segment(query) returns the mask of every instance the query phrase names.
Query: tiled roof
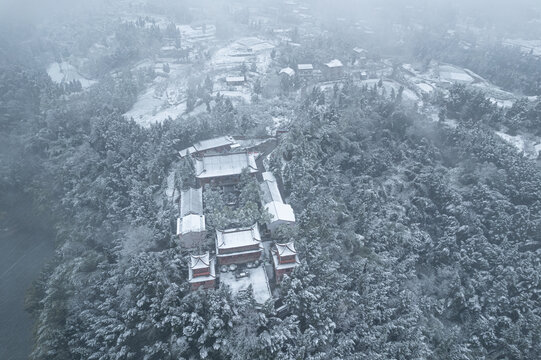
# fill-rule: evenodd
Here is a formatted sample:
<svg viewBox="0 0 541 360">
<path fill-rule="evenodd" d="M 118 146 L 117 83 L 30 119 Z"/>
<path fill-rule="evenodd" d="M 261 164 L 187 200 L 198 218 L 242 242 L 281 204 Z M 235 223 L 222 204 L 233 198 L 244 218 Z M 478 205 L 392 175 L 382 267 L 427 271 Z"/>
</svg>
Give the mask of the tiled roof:
<svg viewBox="0 0 541 360">
<path fill-rule="evenodd" d="M 263 193 L 263 203 L 269 203 L 273 201 L 283 202 L 277 183 L 276 179 L 272 173 L 273 172 L 262 172 L 263 182 L 259 185 Z"/>
<path fill-rule="evenodd" d="M 261 243 L 261 238 L 258 225 L 257 223 L 252 226 L 247 228 L 243 228 L 222 230 L 216 230 L 216 245 L 217 249 L 231 249 L 248 246 L 257 245 Z"/>
<path fill-rule="evenodd" d="M 276 249 L 279 255 L 282 256 L 287 256 L 296 255 L 296 250 L 293 242 L 288 242 L 290 243 L 282 244 L 276 244 Z"/>
<path fill-rule="evenodd" d="M 220 177 L 241 174 L 243 169 L 248 168 L 249 173 L 254 173 L 258 171 L 254 153 L 239 152 L 237 153 L 220 154 L 210 155 L 206 155 L 195 161 L 195 167 L 196 177 L 200 179 Z"/>
<path fill-rule="evenodd" d="M 180 156 L 183 157 L 187 155 L 187 154 L 210 150 L 216 148 L 229 145 L 233 147 L 236 143 L 234 139 L 230 136 L 223 136 L 198 142 L 187 148 L 179 151 Z"/>
<path fill-rule="evenodd" d="M 270 213 L 271 217 L 270 222 L 280 221 L 295 222 L 295 216 L 294 212 L 292 208 L 289 204 L 285 204 L 277 201 L 273 201 L 265 204 L 265 209 Z"/>
<path fill-rule="evenodd" d="M 203 211 L 202 188 L 197 189 L 191 188 L 190 189 L 181 191 L 180 205 L 181 209 L 180 212 L 180 216 L 183 217 L 190 214 L 195 214 L 202 215 Z"/>
</svg>

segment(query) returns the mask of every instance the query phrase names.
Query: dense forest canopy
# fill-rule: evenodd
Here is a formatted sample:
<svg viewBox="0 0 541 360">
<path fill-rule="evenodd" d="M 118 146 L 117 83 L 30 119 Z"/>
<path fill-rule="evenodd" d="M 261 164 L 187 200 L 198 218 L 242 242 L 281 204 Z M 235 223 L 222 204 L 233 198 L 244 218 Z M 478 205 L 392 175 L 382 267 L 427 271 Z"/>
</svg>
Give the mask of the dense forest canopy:
<svg viewBox="0 0 541 360">
<path fill-rule="evenodd" d="M 384 83 L 400 77 L 397 64 L 391 64 L 392 73 L 364 83 L 349 75 L 329 86 L 306 85 L 300 77 L 286 83 L 267 73 L 253 86 L 250 101 L 237 102 L 212 88 L 217 82 L 209 76 L 197 76 L 186 90 L 186 112 L 145 127 L 126 114 L 156 78 L 172 71 L 169 64 L 158 69 L 143 62 L 161 49 L 166 38 L 177 36 L 174 28 L 161 27 L 141 17 L 134 21 L 83 23 L 75 34 L 52 35 L 59 29 L 48 24 L 48 37 L 41 37 L 39 29 L 6 25 L 1 39 L 0 79 L 0 207 L 6 212 L 20 197 L 31 201 L 33 216 L 43 218 L 56 240 L 56 253 L 29 289 L 24 306 L 34 319 L 32 359 L 536 359 L 541 350 L 541 175 L 538 159 L 527 158 L 496 133 L 541 135 L 541 101 L 525 97 L 541 95 L 541 58 L 491 41 L 467 50 L 458 39 L 413 30 L 401 45 L 415 53 L 408 60 L 426 65 L 435 60 L 468 68 L 518 97 L 511 107 L 496 106 L 485 93 L 470 86 L 456 84 L 422 98 L 422 105 L 408 103 L 404 86 L 388 92 Z M 268 167 L 279 179 L 298 220 L 296 226 L 276 234 L 278 241 L 294 241 L 301 258 L 298 268 L 277 287 L 277 297 L 258 307 L 250 291 L 232 294 L 227 288 L 190 292 L 186 254 L 179 249 L 174 230 L 177 213 L 165 191 L 171 172 L 179 189 L 193 185 L 193 165 L 186 159 L 179 161 L 177 152 L 201 140 L 223 135 L 262 136 L 274 119 L 289 117 L 288 131 L 277 137 L 277 146 L 268 158 Z M 268 214 L 257 207 L 261 196 L 256 182 L 245 173 L 235 189 L 239 194 L 239 210 L 230 210 L 225 193 L 211 189 L 204 193 L 208 226 L 212 230 L 227 226 L 245 226 L 268 220 Z M 349 54 L 353 39 L 324 33 L 304 40 L 305 49 L 289 43 L 278 48 L 268 61 L 278 69 L 312 59 L 315 63 L 336 54 Z M 80 80 L 57 84 L 46 74 L 47 63 L 85 55 L 88 59 L 79 69 L 96 82 L 85 88 Z M 257 64 L 241 64 L 246 79 L 259 71 Z M 196 17 L 181 5 L 175 6 L 177 19 Z M 254 31 L 255 25 L 238 20 L 237 27 Z M 201 50 L 192 71 L 208 56 Z M 107 50 L 96 50 L 95 42 L 107 44 Z M 436 122 L 427 109 L 435 110 Z M 243 18 L 235 11 L 232 19 Z"/>
</svg>

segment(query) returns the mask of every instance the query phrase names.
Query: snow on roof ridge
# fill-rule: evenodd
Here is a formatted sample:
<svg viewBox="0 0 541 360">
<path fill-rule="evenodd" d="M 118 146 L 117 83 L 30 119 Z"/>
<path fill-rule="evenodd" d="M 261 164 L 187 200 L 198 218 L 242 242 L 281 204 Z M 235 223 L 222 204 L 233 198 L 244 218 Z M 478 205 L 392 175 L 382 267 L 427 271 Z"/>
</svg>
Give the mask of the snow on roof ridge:
<svg viewBox="0 0 541 360">
<path fill-rule="evenodd" d="M 217 248 L 224 247 L 231 247 L 233 248 L 243 246 L 247 246 L 262 242 L 259 230 L 259 226 L 256 222 L 255 224 L 249 227 L 239 228 L 226 229 L 222 230 L 216 229 L 216 244 Z M 251 236 L 250 243 L 242 243 L 247 239 L 240 239 L 243 241 L 237 242 L 234 247 L 233 244 L 226 244 L 225 239 L 225 235 L 236 234 L 234 233 L 239 233 L 239 234 L 248 232 L 249 231 Z"/>
<path fill-rule="evenodd" d="M 285 74 L 289 76 L 293 76 L 295 75 L 295 71 L 291 68 L 289 67 L 285 67 L 287 68 L 284 68 L 280 70 L 280 74 L 284 73 Z"/>
<path fill-rule="evenodd" d="M 190 267 L 193 269 L 197 267 L 197 266 L 202 267 L 207 267 L 210 265 L 210 255 L 208 251 L 203 254 L 199 255 L 196 255 L 190 254 Z M 200 263 L 204 265 L 202 266 L 200 264 Z"/>
<path fill-rule="evenodd" d="M 334 59 L 324 65 L 328 66 L 326 67 L 333 68 L 338 67 L 342 67 L 343 65 L 341 61 L 337 59 Z"/>
<path fill-rule="evenodd" d="M 293 253 L 288 255 L 291 255 L 296 254 L 296 251 L 293 240 L 292 242 L 291 240 L 290 242 L 282 244 L 276 243 L 276 247 L 280 255 L 282 255 L 288 250 Z"/>
</svg>

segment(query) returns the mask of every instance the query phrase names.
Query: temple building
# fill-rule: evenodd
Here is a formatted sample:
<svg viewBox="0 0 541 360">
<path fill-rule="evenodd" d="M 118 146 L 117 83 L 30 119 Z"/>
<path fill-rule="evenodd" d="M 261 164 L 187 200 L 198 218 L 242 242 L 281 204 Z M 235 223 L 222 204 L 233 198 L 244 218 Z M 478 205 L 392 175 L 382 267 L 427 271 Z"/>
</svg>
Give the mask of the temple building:
<svg viewBox="0 0 541 360">
<path fill-rule="evenodd" d="M 240 145 L 230 136 L 223 136 L 221 137 L 215 138 L 201 141 L 183 150 L 179 151 L 179 156 L 182 158 L 189 154 L 194 155 L 200 155 L 214 153 L 222 153 L 238 147 Z"/>
<path fill-rule="evenodd" d="M 290 226 L 294 224 L 296 220 L 294 212 L 291 206 L 282 202 L 273 201 L 264 205 L 264 208 L 270 213 L 271 218 L 266 224 L 268 229 L 273 233 L 281 226 L 285 225 Z"/>
<path fill-rule="evenodd" d="M 209 184 L 224 185 L 230 185 L 238 183 L 243 170 L 247 169 L 248 173 L 253 174 L 258 173 L 258 168 L 256 162 L 256 154 L 246 152 L 239 152 L 223 154 L 205 155 L 200 158 L 195 160 L 195 175 L 201 185 Z"/>
<path fill-rule="evenodd" d="M 180 204 L 180 216 L 182 217 L 186 216 L 190 214 L 196 214 L 203 215 L 203 205 L 202 188 L 195 189 L 190 187 L 189 189 L 181 191 Z"/>
<path fill-rule="evenodd" d="M 298 256 L 294 246 L 294 242 L 290 242 L 285 244 L 276 244 L 272 250 L 273 268 L 274 268 L 275 278 L 277 284 L 281 282 L 285 274 L 290 274 L 295 268 L 299 262 Z"/>
<path fill-rule="evenodd" d="M 203 213 L 202 188 L 196 189 L 191 188 L 181 192 L 180 205 L 180 216 L 177 220 L 177 236 L 179 237 L 181 247 L 187 249 L 193 249 L 201 246 L 204 242 L 206 235 L 206 230 L 205 217 Z"/>
<path fill-rule="evenodd" d="M 214 288 L 215 286 L 216 275 L 215 264 L 215 259 L 210 257 L 209 252 L 204 253 L 206 254 L 200 255 L 190 255 L 189 266 L 189 281 L 192 290 L 196 290 L 201 287 L 205 289 Z"/>
<path fill-rule="evenodd" d="M 206 235 L 205 215 L 190 214 L 177 219 L 177 235 L 179 238 L 181 247 L 185 249 L 193 249 L 203 245 Z"/>
<path fill-rule="evenodd" d="M 278 187 L 277 180 L 271 172 L 264 172 L 262 175 L 263 181 L 260 185 L 262 193 L 262 204 L 271 216 L 271 218 L 266 225 L 269 231 L 273 232 L 282 225 L 291 225 L 295 223 L 295 215 L 291 206 L 284 203 Z"/>
<path fill-rule="evenodd" d="M 239 264 L 256 261 L 261 257 L 263 248 L 258 224 L 257 223 L 252 226 L 247 228 L 242 228 L 223 230 L 216 230 L 216 252 L 219 265 Z"/>
</svg>

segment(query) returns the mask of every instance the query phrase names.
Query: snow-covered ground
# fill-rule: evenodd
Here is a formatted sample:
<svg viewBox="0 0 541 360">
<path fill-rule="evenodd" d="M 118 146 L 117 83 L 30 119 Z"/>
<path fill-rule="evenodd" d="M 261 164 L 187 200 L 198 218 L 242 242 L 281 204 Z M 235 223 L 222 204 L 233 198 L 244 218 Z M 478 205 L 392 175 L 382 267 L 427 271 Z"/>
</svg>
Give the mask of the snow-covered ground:
<svg viewBox="0 0 541 360">
<path fill-rule="evenodd" d="M 178 29 L 181 35 L 181 39 L 191 44 L 201 43 L 199 42 L 214 40 L 216 33 L 216 27 L 212 24 L 206 24 L 204 25 L 195 26 L 187 25 L 177 25 L 177 29 Z"/>
<path fill-rule="evenodd" d="M 416 84 L 416 85 L 423 94 L 429 94 L 433 92 L 434 91 L 434 87 L 433 86 L 423 82 L 421 83 Z"/>
<path fill-rule="evenodd" d="M 191 65 L 174 63 L 174 58 L 169 61 L 162 60 L 154 64 L 156 70 L 162 70 L 164 62 L 169 64 L 170 70 L 166 77 L 158 76 L 147 90 L 139 95 L 137 101 L 132 108 L 123 115 L 132 118 L 139 124 L 143 126 L 149 126 L 154 123 L 163 121 L 169 117 L 174 119 L 186 112 L 186 100 L 185 100 L 188 78 L 190 73 Z"/>
<path fill-rule="evenodd" d="M 535 56 L 541 56 L 541 40 L 536 40 L 514 39 L 506 39 L 503 43 L 504 45 L 513 46 L 519 47 L 523 53 L 531 54 Z"/>
<path fill-rule="evenodd" d="M 61 83 L 67 83 L 76 80 L 80 81 L 83 88 L 86 88 L 92 85 L 97 81 L 88 79 L 81 75 L 75 67 L 69 63 L 65 61 L 60 63 L 56 62 L 50 64 L 47 69 L 47 72 L 53 82 L 60 84 Z"/>
<path fill-rule="evenodd" d="M 171 106 L 163 97 L 156 97 L 155 92 L 155 88 L 151 87 L 145 92 L 139 96 L 137 101 L 130 111 L 126 112 L 124 115 L 129 118 L 133 118 L 136 122 L 142 126 L 149 126 L 157 122 L 161 122 L 170 117 L 174 119 L 185 112 L 186 108 L 186 102 Z"/>
<path fill-rule="evenodd" d="M 382 84 L 382 88 L 384 88 L 386 92 L 387 96 L 390 96 L 393 90 L 397 95 L 399 90 L 402 85 L 395 81 L 387 80 L 383 80 Z M 419 98 L 415 92 L 405 86 L 402 95 L 404 100 L 415 102 L 419 101 Z M 379 81 L 378 79 L 370 79 L 362 81 L 362 85 L 367 85 L 372 88 L 376 83 L 377 85 Z"/>
<path fill-rule="evenodd" d="M 455 66 L 449 65 L 439 65 L 439 76 L 442 81 L 455 82 L 463 84 L 469 84 L 473 83 L 475 79 L 469 74 L 465 70 Z"/>
<path fill-rule="evenodd" d="M 242 278 L 236 279 L 235 274 L 232 272 L 220 273 L 220 284 L 229 286 L 233 294 L 236 294 L 240 291 L 247 290 L 250 285 L 252 285 L 252 287 L 254 298 L 257 303 L 262 304 L 271 297 L 271 293 L 269 285 L 268 278 L 263 266 L 252 269 L 246 269 L 248 276 Z"/>
<path fill-rule="evenodd" d="M 522 135 L 518 135 L 512 136 L 503 132 L 497 132 L 495 133 L 505 141 L 516 148 L 519 153 L 523 153 L 527 158 L 533 159 L 537 159 L 541 151 L 541 139 L 538 138 L 534 140 L 527 139 Z"/>
<path fill-rule="evenodd" d="M 248 66 L 254 62 L 256 63 L 258 72 L 265 73 L 268 69 L 271 60 L 270 57 L 270 53 L 274 46 L 269 42 L 265 40 L 257 38 L 241 38 L 220 49 L 214 53 L 209 64 L 210 67 L 216 69 L 228 70 L 236 68 L 240 66 L 244 63 Z"/>
</svg>

